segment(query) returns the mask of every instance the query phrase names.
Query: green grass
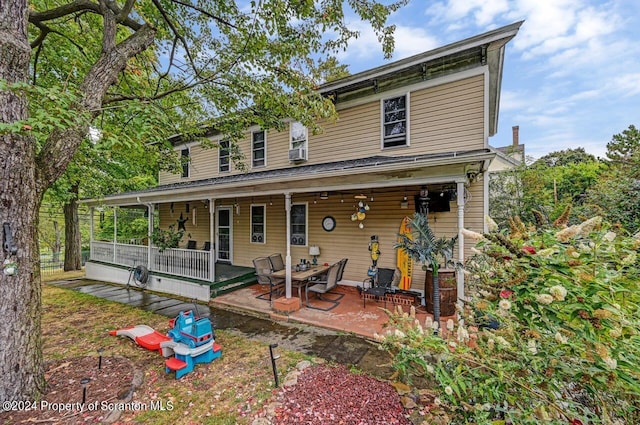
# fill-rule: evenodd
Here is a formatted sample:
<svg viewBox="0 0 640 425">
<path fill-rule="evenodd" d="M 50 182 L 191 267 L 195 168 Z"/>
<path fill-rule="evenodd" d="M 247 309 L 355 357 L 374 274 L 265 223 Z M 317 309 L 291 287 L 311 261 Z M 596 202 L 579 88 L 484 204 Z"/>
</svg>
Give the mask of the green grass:
<svg viewBox="0 0 640 425">
<path fill-rule="evenodd" d="M 43 284 L 43 348 L 45 361 L 85 356 L 98 356 L 98 349 L 103 349 L 103 356 L 122 356 L 131 360 L 144 373 L 144 382 L 134 395 L 134 400 L 147 403 L 151 400 L 159 400 L 165 403 L 171 402 L 174 410 L 131 412 L 124 412 L 120 422 L 165 424 L 169 425 L 190 424 L 249 424 L 254 415 L 272 395 L 274 384 L 268 345 L 216 330 L 216 341 L 223 346 L 223 356 L 209 364 L 196 365 L 195 370 L 179 380 L 164 372 L 164 359 L 157 353 L 140 348 L 128 338 L 110 336 L 107 331 L 144 323 L 164 334 L 168 329 L 168 318 L 125 305 L 101 299 L 85 294 Z M 281 382 L 286 374 L 301 360 L 309 358 L 303 354 L 281 350 L 278 365 L 279 378 Z"/>
</svg>

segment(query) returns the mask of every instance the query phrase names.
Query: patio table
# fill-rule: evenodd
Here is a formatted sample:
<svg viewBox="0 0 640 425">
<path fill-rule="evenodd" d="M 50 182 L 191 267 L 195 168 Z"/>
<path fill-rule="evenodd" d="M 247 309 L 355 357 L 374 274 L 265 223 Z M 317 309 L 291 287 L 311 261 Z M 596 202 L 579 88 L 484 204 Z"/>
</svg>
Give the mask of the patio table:
<svg viewBox="0 0 640 425">
<path fill-rule="evenodd" d="M 292 270 L 291 273 L 292 287 L 294 287 L 298 290 L 298 294 L 302 303 L 302 295 L 301 290 L 304 285 L 313 277 L 321 275 L 327 273 L 330 266 L 319 265 L 317 266 L 313 266 L 307 270 L 303 271 L 296 271 Z M 276 278 L 285 279 L 286 275 L 286 268 L 272 273 L 269 275 Z"/>
</svg>

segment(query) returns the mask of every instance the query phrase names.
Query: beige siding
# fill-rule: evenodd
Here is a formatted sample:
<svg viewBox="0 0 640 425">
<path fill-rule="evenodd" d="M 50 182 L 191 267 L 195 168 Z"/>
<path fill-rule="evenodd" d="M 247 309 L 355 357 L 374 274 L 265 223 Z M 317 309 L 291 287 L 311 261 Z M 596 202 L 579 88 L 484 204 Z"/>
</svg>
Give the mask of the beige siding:
<svg viewBox="0 0 640 425">
<path fill-rule="evenodd" d="M 198 249 L 202 249 L 205 241 L 209 241 L 209 213 L 208 206 L 199 201 L 189 202 L 189 213 L 186 212 L 186 202 L 180 202 L 173 203 L 173 213 L 171 213 L 171 208 L 170 204 L 159 204 L 159 219 L 161 228 L 166 229 L 172 224 L 177 231 L 177 223 L 182 213 L 182 218 L 189 217 L 185 225 L 186 232 L 180 243 L 180 247 L 184 248 L 189 240 L 195 240 Z M 196 223 L 193 222 L 193 210 L 196 209 Z"/>
<path fill-rule="evenodd" d="M 321 254 L 318 258 L 319 263 L 333 263 L 343 258 L 350 258 L 345 271 L 344 279 L 351 281 L 360 282 L 367 277 L 367 269 L 372 265 L 368 245 L 372 234 L 379 237 L 381 255 L 378 263 L 379 267 L 396 268 L 396 253 L 393 248 L 401 221 L 406 215 L 413 216 L 414 206 L 410 198 L 409 209 L 400 209 L 400 202 L 404 192 L 389 191 L 384 193 L 374 193 L 374 202 L 367 201 L 371 208 L 366 217 L 364 229 L 359 229 L 357 222 L 352 222 L 350 216 L 355 210 L 354 193 L 344 194 L 344 202 L 340 202 L 341 196 L 333 193 L 328 200 L 317 199 L 315 205 L 313 196 L 294 196 L 293 202 L 308 202 L 308 243 L 320 246 Z M 269 205 L 268 198 L 254 198 L 255 203 L 267 203 L 267 232 L 265 244 L 256 244 L 249 241 L 249 201 L 240 202 L 242 214 L 234 216 L 234 264 L 247 266 L 251 266 L 253 258 L 278 252 L 286 254 L 284 198 L 272 198 L 273 206 Z M 430 214 L 430 222 L 438 235 L 454 236 L 457 232 L 457 213 L 456 202 L 451 202 L 451 212 Z M 302 258 L 312 260 L 308 253 L 308 247 L 291 247 L 292 263 L 296 264 Z M 327 215 L 332 215 L 336 220 L 336 229 L 331 232 L 325 232 L 321 226 L 321 219 Z M 416 266 L 413 288 L 424 289 L 424 272 Z"/>
<path fill-rule="evenodd" d="M 270 131 L 267 136 L 267 169 L 272 169 L 382 155 L 413 155 L 479 149 L 484 147 L 484 75 L 469 78 L 415 91 L 410 94 L 410 146 L 381 150 L 381 124 L 380 99 L 339 111 L 338 121 L 323 123 L 323 134 L 309 135 L 308 148 L 308 161 L 293 165 L 288 161 L 289 139 L 288 127 L 282 132 Z M 218 176 L 218 149 L 204 149 L 197 146 L 191 148 L 191 173 L 188 181 Z M 250 141 L 251 133 L 247 132 L 246 136 L 239 144 L 249 166 L 251 159 Z M 172 175 L 162 172 L 160 176 L 160 184 L 174 183 L 183 180 L 179 175 Z M 240 172 L 232 168 L 231 174 Z"/>
<path fill-rule="evenodd" d="M 373 192 L 374 201 L 367 201 L 371 208 L 366 217 L 364 229 L 359 229 L 357 222 L 351 221 L 351 215 L 355 210 L 354 193 L 331 194 L 327 200 L 321 200 L 313 195 L 293 195 L 293 203 L 306 202 L 308 206 L 308 243 L 305 247 L 291 246 L 292 261 L 294 265 L 302 258 L 311 260 L 307 246 L 313 244 L 320 246 L 321 254 L 317 260 L 321 263 L 333 263 L 343 258 L 350 258 L 343 279 L 359 282 L 366 278 L 371 262 L 368 244 L 372 235 L 378 235 L 381 254 L 378 263 L 379 267 L 396 268 L 396 253 L 393 248 L 401 221 L 406 216 L 412 216 L 415 210 L 413 195 L 418 192 L 419 187 L 404 188 Z M 251 267 L 253 258 L 279 252 L 286 256 L 286 221 L 283 196 L 238 199 L 239 214 L 233 209 L 233 264 Z M 160 223 L 163 228 L 176 223 L 181 213 L 189 218 L 186 224 L 187 233 L 180 244 L 185 247 L 189 239 L 197 241 L 197 247 L 201 250 L 205 241 L 209 241 L 209 210 L 201 201 L 189 202 L 190 212 L 186 214 L 186 202 L 174 203 L 173 213 L 170 212 L 170 204 L 159 205 Z M 466 228 L 479 232 L 483 231 L 483 182 L 475 182 L 468 187 L 464 218 Z M 451 212 L 429 213 L 429 222 L 436 235 L 451 237 L 457 235 L 457 201 L 451 201 Z M 266 205 L 266 227 L 264 243 L 251 243 L 250 238 L 250 207 L 252 203 Z M 414 265 L 412 289 L 424 289 L 425 274 L 419 265 Z M 322 217 L 332 215 L 336 220 L 336 229 L 331 232 L 324 231 L 321 226 Z M 400 208 L 400 201 L 406 192 L 408 196 L 410 206 L 406 209 Z M 466 241 L 465 256 L 469 257 L 474 241 Z M 197 221 L 193 224 L 193 208 L 196 208 Z M 230 206 L 229 202 L 218 202 L 217 206 Z M 457 247 L 453 257 L 457 258 Z M 372 192 L 365 192 L 368 197 Z"/>
</svg>

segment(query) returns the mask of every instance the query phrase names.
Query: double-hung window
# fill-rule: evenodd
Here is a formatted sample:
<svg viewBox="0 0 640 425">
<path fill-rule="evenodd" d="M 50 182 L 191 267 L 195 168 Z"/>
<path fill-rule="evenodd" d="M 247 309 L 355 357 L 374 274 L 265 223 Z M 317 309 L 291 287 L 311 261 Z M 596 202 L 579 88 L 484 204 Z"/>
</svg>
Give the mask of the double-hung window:
<svg viewBox="0 0 640 425">
<path fill-rule="evenodd" d="M 402 146 L 408 146 L 409 142 L 408 135 L 408 94 L 396 97 L 390 98 L 382 100 L 382 147 L 386 148 Z"/>
<path fill-rule="evenodd" d="M 230 172 L 230 144 L 229 140 L 219 141 L 219 172 Z"/>
<path fill-rule="evenodd" d="M 301 204 L 292 204 L 290 213 L 291 217 L 291 245 L 300 246 L 306 246 L 307 242 L 307 205 L 303 203 Z"/>
<path fill-rule="evenodd" d="M 265 205 L 263 204 L 259 205 L 255 204 L 251 206 L 251 243 L 266 243 L 265 232 L 266 223 L 265 212 Z"/>
<path fill-rule="evenodd" d="M 189 176 L 190 156 L 190 152 L 189 148 L 186 148 L 181 150 L 181 158 L 182 172 L 181 176 L 184 178 L 188 178 Z"/>
<path fill-rule="evenodd" d="M 252 132 L 252 167 L 262 167 L 266 165 L 266 133 L 264 130 Z"/>
<path fill-rule="evenodd" d="M 290 125 L 290 149 L 295 150 L 302 149 L 302 154 L 299 159 L 307 159 L 308 132 L 308 131 L 306 126 L 299 122 L 292 122 Z"/>
</svg>

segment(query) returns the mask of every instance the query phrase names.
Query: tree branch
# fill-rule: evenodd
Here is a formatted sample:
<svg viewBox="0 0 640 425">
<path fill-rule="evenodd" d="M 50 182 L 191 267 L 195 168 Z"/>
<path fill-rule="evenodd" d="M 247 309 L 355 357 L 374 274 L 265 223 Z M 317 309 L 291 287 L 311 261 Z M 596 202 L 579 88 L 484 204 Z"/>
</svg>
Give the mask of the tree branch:
<svg viewBox="0 0 640 425">
<path fill-rule="evenodd" d="M 126 39 L 107 51 L 103 51 L 96 62 L 87 73 L 80 87 L 82 97 L 75 108 L 78 112 L 77 124 L 65 129 L 56 129 L 50 134 L 36 160 L 37 164 L 37 190 L 41 193 L 64 172 L 73 155 L 88 132 L 89 122 L 100 113 L 102 101 L 109 87 L 115 83 L 118 75 L 126 66 L 128 60 L 145 50 L 150 46 L 154 39 L 156 33 L 155 29 L 146 23 Z"/>
<path fill-rule="evenodd" d="M 212 14 L 202 8 L 198 6 L 183 2 L 179 0 L 172 0 L 172 2 L 195 10 L 212 19 L 224 25 L 228 26 L 237 30 L 237 26 L 225 20 L 218 16 Z"/>
<path fill-rule="evenodd" d="M 29 22 L 33 24 L 49 21 L 64 17 L 79 12 L 92 12 L 98 14 L 102 14 L 99 4 L 93 2 L 89 0 L 74 0 L 73 2 L 42 12 L 30 11 L 29 16 Z M 119 22 L 135 31 L 139 30 L 143 25 L 128 17 L 124 17 Z M 108 8 L 118 15 L 124 11 L 120 10 L 114 2 L 108 1 L 106 3 Z"/>
<path fill-rule="evenodd" d="M 197 68 L 196 66 L 189 48 L 189 45 L 181 34 L 180 34 L 167 13 L 158 0 L 151 0 L 161 14 L 163 18 L 176 38 L 181 41 L 185 50 L 187 56 L 192 66 L 193 70 L 197 72 Z"/>
</svg>

